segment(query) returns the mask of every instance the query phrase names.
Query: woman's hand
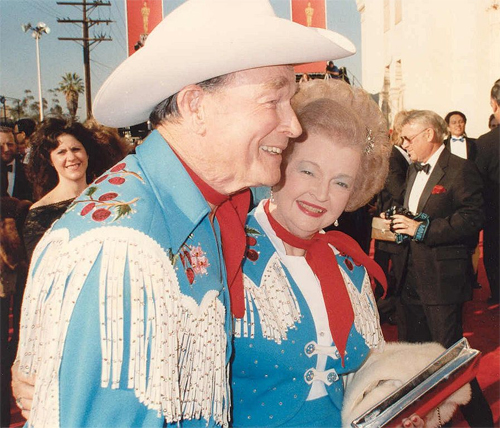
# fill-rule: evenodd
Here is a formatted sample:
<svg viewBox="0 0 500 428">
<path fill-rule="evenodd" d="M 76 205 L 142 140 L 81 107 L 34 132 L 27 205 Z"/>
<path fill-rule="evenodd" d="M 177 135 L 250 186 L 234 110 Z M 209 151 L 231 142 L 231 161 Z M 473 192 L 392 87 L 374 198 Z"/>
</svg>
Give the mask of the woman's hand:
<svg viewBox="0 0 500 428">
<path fill-rule="evenodd" d="M 28 419 L 30 414 L 34 394 L 35 376 L 26 376 L 22 374 L 19 370 L 19 363 L 17 360 L 12 367 L 12 388 L 13 394 L 16 399 L 16 403 L 20 410 L 24 418 Z"/>
<path fill-rule="evenodd" d="M 424 421 L 421 417 L 416 414 L 414 414 L 408 418 L 403 419 L 402 423 L 399 427 L 406 428 L 423 428 L 425 425 Z"/>
</svg>

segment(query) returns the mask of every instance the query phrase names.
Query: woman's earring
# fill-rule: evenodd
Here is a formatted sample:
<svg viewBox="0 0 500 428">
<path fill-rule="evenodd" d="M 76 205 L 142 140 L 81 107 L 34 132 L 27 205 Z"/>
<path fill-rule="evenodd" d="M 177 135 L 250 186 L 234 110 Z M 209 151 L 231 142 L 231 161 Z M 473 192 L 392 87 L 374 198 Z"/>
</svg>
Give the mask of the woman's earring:
<svg viewBox="0 0 500 428">
<path fill-rule="evenodd" d="M 339 226 L 339 223 L 337 218 L 334 222 L 334 226 L 337 227 Z"/>
<path fill-rule="evenodd" d="M 273 204 L 275 202 L 274 197 L 273 189 L 271 187 L 270 194 L 270 200 Z"/>
</svg>

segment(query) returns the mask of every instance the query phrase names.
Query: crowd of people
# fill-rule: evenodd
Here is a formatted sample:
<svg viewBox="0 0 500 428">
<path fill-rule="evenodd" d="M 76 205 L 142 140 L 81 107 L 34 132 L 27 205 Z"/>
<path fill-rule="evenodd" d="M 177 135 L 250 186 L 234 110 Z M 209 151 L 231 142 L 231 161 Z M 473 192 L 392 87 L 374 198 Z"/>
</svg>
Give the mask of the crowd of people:
<svg viewBox="0 0 500 428">
<path fill-rule="evenodd" d="M 346 57 L 356 51 L 350 41 L 277 18 L 264 0 L 236 4 L 227 0 L 215 2 L 188 1 L 167 17 L 150 33 L 147 43 L 113 72 L 94 99 L 94 119 L 83 123 L 52 117 L 39 124 L 23 118 L 12 127 L 0 127 L 2 195 L 1 325 L 2 329 L 2 426 L 8 426 L 11 393 L 30 426 L 73 427 L 258 426 L 344 427 L 361 413 L 344 409 L 344 398 L 352 390 L 356 372 L 372 359 L 384 360 L 386 346 L 379 317 L 380 295 L 392 295 L 400 342 L 436 342 L 445 349 L 462 337 L 462 305 L 470 298 L 474 280 L 473 255 L 480 231 L 484 229 L 484 258 L 494 300 L 498 301 L 498 244 L 498 127 L 476 140 L 465 138 L 465 115 L 455 110 L 444 119 L 429 110 L 400 111 L 390 133 L 385 117 L 368 93 L 337 78 L 296 81 L 293 64 Z M 437 427 L 450 420 L 458 404 L 471 427 L 493 427 L 492 413 L 476 380 L 461 388 L 467 399 L 458 401 L 450 397 L 426 414 L 413 414 L 395 422 L 403 427 Z M 344 214 L 373 203 L 395 240 L 376 244 L 375 262 L 352 236 L 330 228 Z M 154 129 L 132 154 L 115 129 L 149 120 Z M 191 27 L 204 34 L 208 44 L 186 43 L 186 55 L 204 59 L 205 68 L 195 68 L 175 55 L 178 40 L 194 38 Z M 388 383 L 382 374 L 353 399 L 359 409 L 373 390 Z M 271 188 L 271 193 L 251 209 L 250 187 Z M 497 80 L 491 92 L 493 113 L 500 120 L 500 84 Z M 407 359 L 417 359 L 415 345 L 400 349 Z M 13 311 L 13 333 L 9 339 L 9 311 Z M 435 357 L 422 355 L 424 366 Z"/>
</svg>

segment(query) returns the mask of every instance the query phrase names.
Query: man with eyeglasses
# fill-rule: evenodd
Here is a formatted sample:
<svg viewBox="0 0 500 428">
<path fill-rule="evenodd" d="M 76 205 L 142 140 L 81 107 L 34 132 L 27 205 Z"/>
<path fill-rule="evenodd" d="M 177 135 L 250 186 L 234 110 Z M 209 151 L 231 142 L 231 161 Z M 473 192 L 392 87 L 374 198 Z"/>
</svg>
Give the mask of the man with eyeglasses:
<svg viewBox="0 0 500 428">
<path fill-rule="evenodd" d="M 484 217 L 483 212 L 482 179 L 473 161 L 460 158 L 445 149 L 444 140 L 448 134 L 447 125 L 443 119 L 434 112 L 425 110 L 414 110 L 409 112 L 402 124 L 402 146 L 408 153 L 412 161 L 406 181 L 406 189 L 402 203 L 402 207 L 414 214 L 396 214 L 386 221 L 396 233 L 397 240 L 400 244 L 400 252 L 391 256 L 396 272 L 401 273 L 397 279 L 400 294 L 401 324 L 398 328 L 399 339 L 411 342 L 423 342 L 436 341 L 447 348 L 463 337 L 462 310 L 464 302 L 471 299 L 474 279 L 471 257 L 478 240 L 478 234 L 482 226 Z M 462 413 L 471 427 L 493 427 L 493 421 L 491 411 L 478 383 L 476 379 L 471 382 L 472 396 L 470 403 L 462 407 Z"/>
</svg>

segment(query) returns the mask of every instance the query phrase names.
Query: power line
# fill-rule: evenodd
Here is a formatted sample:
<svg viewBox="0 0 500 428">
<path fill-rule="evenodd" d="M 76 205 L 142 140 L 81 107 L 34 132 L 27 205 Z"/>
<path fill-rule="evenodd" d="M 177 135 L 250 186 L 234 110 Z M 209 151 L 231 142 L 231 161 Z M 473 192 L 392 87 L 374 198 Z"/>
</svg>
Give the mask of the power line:
<svg viewBox="0 0 500 428">
<path fill-rule="evenodd" d="M 103 41 L 112 41 L 112 38 L 106 35 L 102 32 L 98 34 L 94 34 L 94 37 L 89 37 L 89 29 L 95 25 L 105 24 L 108 25 L 115 22 L 109 19 L 94 19 L 90 18 L 90 14 L 99 7 L 104 6 L 111 6 L 111 2 L 106 2 L 102 0 L 96 0 L 92 1 L 82 0 L 81 2 L 71 1 L 61 1 L 55 2 L 59 5 L 69 5 L 77 7 L 81 7 L 82 15 L 82 19 L 58 18 L 57 21 L 61 23 L 81 24 L 82 28 L 82 37 L 59 37 L 58 40 L 81 42 L 83 47 L 84 64 L 85 74 L 85 86 L 86 104 L 87 118 L 92 117 L 91 108 L 91 83 L 90 60 L 90 47 Z"/>
</svg>

